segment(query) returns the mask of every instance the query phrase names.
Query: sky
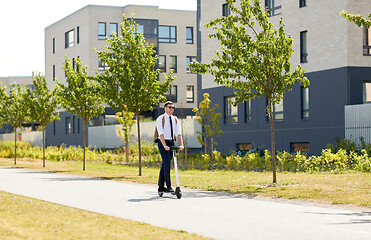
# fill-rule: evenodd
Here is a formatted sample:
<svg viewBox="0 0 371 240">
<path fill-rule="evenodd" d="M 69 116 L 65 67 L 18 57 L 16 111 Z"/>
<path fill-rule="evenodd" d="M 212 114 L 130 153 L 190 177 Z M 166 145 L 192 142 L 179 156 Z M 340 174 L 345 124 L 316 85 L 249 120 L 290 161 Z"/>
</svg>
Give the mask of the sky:
<svg viewBox="0 0 371 240">
<path fill-rule="evenodd" d="M 33 72 L 45 72 L 44 41 L 44 29 L 48 26 L 87 5 L 92 5 L 125 6 L 129 4 L 136 5 L 147 5 L 158 6 L 162 9 L 196 10 L 197 6 L 197 0 L 62 0 L 13 0 L 9 1 L 2 1 L 0 5 L 0 77 L 17 76 L 31 76 Z"/>
</svg>

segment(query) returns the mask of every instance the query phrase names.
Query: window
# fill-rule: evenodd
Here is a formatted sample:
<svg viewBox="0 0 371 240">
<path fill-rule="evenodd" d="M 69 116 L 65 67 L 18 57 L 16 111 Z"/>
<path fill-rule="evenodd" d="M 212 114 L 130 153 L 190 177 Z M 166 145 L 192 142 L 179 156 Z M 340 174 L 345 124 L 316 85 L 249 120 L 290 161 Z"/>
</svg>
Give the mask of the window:
<svg viewBox="0 0 371 240">
<path fill-rule="evenodd" d="M 92 126 L 104 126 L 104 116 L 100 115 L 100 116 L 95 117 L 90 120 L 89 121 L 89 125 Z"/>
<path fill-rule="evenodd" d="M 186 95 L 186 99 L 187 103 L 193 103 L 194 101 L 194 86 L 190 85 L 188 85 L 187 88 Z"/>
<path fill-rule="evenodd" d="M 55 75 L 56 75 L 55 72 L 55 65 L 53 65 L 53 70 L 52 68 L 53 73 L 52 71 L 53 77 L 53 81 L 55 81 L 56 80 Z"/>
<path fill-rule="evenodd" d="M 75 65 L 76 61 L 75 58 L 72 58 L 72 68 L 75 72 L 76 70 L 76 63 Z"/>
<path fill-rule="evenodd" d="M 77 133 L 80 134 L 80 118 L 77 118 Z"/>
<path fill-rule="evenodd" d="M 98 39 L 101 40 L 105 40 L 106 34 L 106 23 L 100 22 L 98 24 Z"/>
<path fill-rule="evenodd" d="M 238 108 L 237 106 L 233 106 L 231 103 L 235 101 L 235 97 L 234 96 L 224 97 L 224 120 L 225 124 L 237 124 L 238 120 Z"/>
<path fill-rule="evenodd" d="M 279 103 L 273 104 L 272 115 L 273 113 L 273 120 L 283 120 L 283 98 Z M 269 116 L 267 113 L 266 117 L 266 121 L 270 121 Z M 266 103 L 266 106 L 268 106 L 268 100 Z"/>
<path fill-rule="evenodd" d="M 145 39 L 147 43 L 152 44 L 155 51 L 158 52 L 158 31 L 159 29 L 158 24 L 158 20 L 148 19 L 135 19 L 135 22 L 138 24 L 137 33 L 141 33 Z"/>
<path fill-rule="evenodd" d="M 244 103 L 245 105 L 245 122 L 250 122 L 251 120 L 251 100 L 249 100 Z"/>
<path fill-rule="evenodd" d="M 78 45 L 80 41 L 79 34 L 80 30 L 79 32 L 79 27 L 77 27 L 77 43 Z"/>
<path fill-rule="evenodd" d="M 306 4 L 306 0 L 299 0 L 299 7 L 301 8 L 307 6 Z"/>
<path fill-rule="evenodd" d="M 307 142 L 293 142 L 295 143 L 290 143 L 290 148 L 291 152 L 299 152 L 297 151 L 304 152 L 309 152 L 309 143 Z"/>
<path fill-rule="evenodd" d="M 229 9 L 228 3 L 226 3 L 222 5 L 222 16 L 227 17 L 231 14 L 230 7 Z"/>
<path fill-rule="evenodd" d="M 165 92 L 165 96 L 168 101 L 177 102 L 177 87 L 175 84 L 166 94 Z"/>
<path fill-rule="evenodd" d="M 177 39 L 176 38 L 176 26 L 159 26 L 159 42 L 164 43 L 176 43 Z"/>
<path fill-rule="evenodd" d="M 158 70 L 159 68 L 161 72 L 166 72 L 166 56 L 164 55 L 159 55 L 158 64 Z"/>
<path fill-rule="evenodd" d="M 251 143 L 237 143 L 236 145 L 236 149 L 242 151 L 247 150 L 251 150 Z"/>
<path fill-rule="evenodd" d="M 309 88 L 307 87 L 303 87 L 302 85 L 301 90 L 301 118 L 304 119 L 310 118 L 309 117 Z"/>
<path fill-rule="evenodd" d="M 138 25 L 137 32 L 137 33 L 144 34 L 144 26 L 142 25 Z"/>
<path fill-rule="evenodd" d="M 371 103 L 371 81 L 364 81 L 363 84 L 363 103 Z"/>
<path fill-rule="evenodd" d="M 52 53 L 55 54 L 55 38 L 53 38 L 52 47 Z"/>
<path fill-rule="evenodd" d="M 105 115 L 104 118 L 104 123 L 105 127 L 107 125 L 112 125 L 119 124 L 117 118 L 116 120 L 116 115 Z"/>
<path fill-rule="evenodd" d="M 169 63 L 170 70 L 173 70 L 174 73 L 178 72 L 177 71 L 177 56 L 170 56 Z"/>
<path fill-rule="evenodd" d="M 109 69 L 108 64 L 104 62 L 101 61 L 101 59 L 98 59 L 98 70 L 100 71 L 104 71 Z"/>
<path fill-rule="evenodd" d="M 187 56 L 186 59 L 186 71 L 189 72 L 190 72 L 190 66 L 189 66 L 192 62 L 197 60 L 197 57 Z"/>
<path fill-rule="evenodd" d="M 75 39 L 74 30 L 70 30 L 70 31 L 65 33 L 65 48 L 73 47 L 75 44 Z"/>
<path fill-rule="evenodd" d="M 71 134 L 71 117 L 66 117 L 65 120 L 65 125 L 66 123 L 65 128 L 66 135 Z"/>
<path fill-rule="evenodd" d="M 56 123 L 54 119 L 53 124 L 53 134 L 55 137 L 56 133 Z"/>
<path fill-rule="evenodd" d="M 280 0 L 265 0 L 265 7 L 269 16 L 274 16 L 279 14 L 281 13 L 277 10 L 280 9 L 281 9 L 281 5 L 279 4 Z"/>
<path fill-rule="evenodd" d="M 283 98 L 280 102 L 273 105 L 273 119 L 276 120 L 283 120 Z"/>
<path fill-rule="evenodd" d="M 72 121 L 72 133 L 75 134 L 75 116 L 73 116 Z"/>
<path fill-rule="evenodd" d="M 195 43 L 193 41 L 193 27 L 186 27 L 186 42 L 187 44 L 191 44 Z"/>
<path fill-rule="evenodd" d="M 365 27 L 363 27 L 363 55 L 366 55 L 371 56 L 371 31 Z"/>
<path fill-rule="evenodd" d="M 300 32 L 300 61 L 301 63 L 305 63 L 308 62 L 307 59 L 308 55 L 307 50 L 307 31 L 304 31 Z"/>
<path fill-rule="evenodd" d="M 110 38 L 112 41 L 113 37 L 113 33 L 115 32 L 117 36 L 118 30 L 118 24 L 116 23 L 110 23 Z"/>
</svg>

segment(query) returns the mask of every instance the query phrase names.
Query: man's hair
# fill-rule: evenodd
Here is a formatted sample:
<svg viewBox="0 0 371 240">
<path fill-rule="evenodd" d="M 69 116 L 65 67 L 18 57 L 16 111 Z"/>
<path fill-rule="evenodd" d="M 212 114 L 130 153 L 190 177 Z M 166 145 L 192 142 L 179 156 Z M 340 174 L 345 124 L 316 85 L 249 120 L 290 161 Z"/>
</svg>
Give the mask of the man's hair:
<svg viewBox="0 0 371 240">
<path fill-rule="evenodd" d="M 167 107 L 169 105 L 173 105 L 173 102 L 171 101 L 166 101 L 164 105 L 164 107 Z"/>
</svg>

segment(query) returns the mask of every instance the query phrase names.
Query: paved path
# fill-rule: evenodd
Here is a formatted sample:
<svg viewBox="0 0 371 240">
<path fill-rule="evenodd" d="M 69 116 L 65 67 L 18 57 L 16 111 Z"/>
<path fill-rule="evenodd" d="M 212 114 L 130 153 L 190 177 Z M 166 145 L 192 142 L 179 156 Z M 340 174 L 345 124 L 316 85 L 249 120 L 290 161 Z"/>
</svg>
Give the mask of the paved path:
<svg viewBox="0 0 371 240">
<path fill-rule="evenodd" d="M 0 190 L 86 210 L 126 219 L 134 220 L 172 229 L 181 230 L 217 239 L 248 239 L 257 240 L 282 239 L 286 240 L 295 239 L 307 239 L 316 240 L 325 239 L 348 240 L 352 239 L 363 240 L 371 240 L 371 211 L 366 212 L 302 205 L 273 201 L 262 200 L 229 194 L 184 190 L 182 199 L 178 200 L 175 196 L 165 194 L 163 198 L 158 198 L 156 186 L 131 183 L 110 181 L 34 170 L 0 167 Z"/>
</svg>

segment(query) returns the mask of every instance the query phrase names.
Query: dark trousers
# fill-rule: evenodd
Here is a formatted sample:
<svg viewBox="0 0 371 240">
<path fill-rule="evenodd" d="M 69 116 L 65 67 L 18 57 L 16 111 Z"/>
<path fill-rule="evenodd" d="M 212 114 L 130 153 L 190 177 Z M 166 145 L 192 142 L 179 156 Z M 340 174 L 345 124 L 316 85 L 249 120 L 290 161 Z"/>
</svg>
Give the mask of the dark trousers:
<svg viewBox="0 0 371 240">
<path fill-rule="evenodd" d="M 173 152 L 172 150 L 166 151 L 161 142 L 162 141 L 158 141 L 158 146 L 160 154 L 162 158 L 162 163 L 159 175 L 158 186 L 160 187 L 164 187 L 165 181 L 167 187 L 171 187 L 170 170 L 171 164 L 171 160 L 173 156 Z M 174 142 L 172 141 L 165 140 L 167 146 L 170 147 L 174 146 Z"/>
</svg>

